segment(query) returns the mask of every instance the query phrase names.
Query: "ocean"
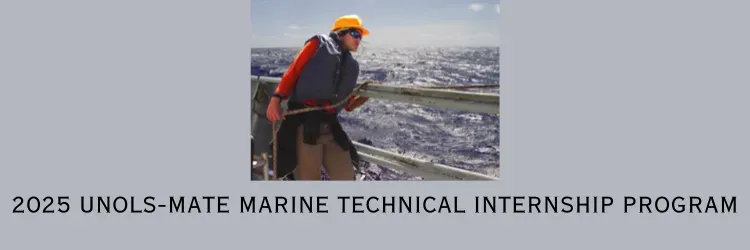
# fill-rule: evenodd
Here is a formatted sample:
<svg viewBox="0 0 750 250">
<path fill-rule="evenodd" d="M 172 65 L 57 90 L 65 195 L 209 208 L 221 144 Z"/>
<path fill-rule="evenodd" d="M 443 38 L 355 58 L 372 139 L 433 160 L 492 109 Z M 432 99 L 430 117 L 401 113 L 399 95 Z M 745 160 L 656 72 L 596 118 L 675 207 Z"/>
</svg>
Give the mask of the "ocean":
<svg viewBox="0 0 750 250">
<path fill-rule="evenodd" d="M 449 110 L 419 105 L 375 99 L 371 99 L 356 111 L 341 113 L 340 120 L 351 139 L 404 155 L 481 173 L 497 177 L 499 173 L 499 115 L 493 115 Z M 499 47 L 410 48 L 365 48 L 353 54 L 360 64 L 360 81 L 373 80 L 391 84 L 415 86 L 486 84 L 499 84 Z M 281 77 L 284 73 L 300 48 L 252 48 L 251 53 L 251 71 L 253 75 Z M 365 167 L 367 179 L 374 180 L 411 180 L 420 178 L 367 163 Z M 488 92 L 499 93 L 499 88 L 465 90 L 465 91 Z"/>
</svg>

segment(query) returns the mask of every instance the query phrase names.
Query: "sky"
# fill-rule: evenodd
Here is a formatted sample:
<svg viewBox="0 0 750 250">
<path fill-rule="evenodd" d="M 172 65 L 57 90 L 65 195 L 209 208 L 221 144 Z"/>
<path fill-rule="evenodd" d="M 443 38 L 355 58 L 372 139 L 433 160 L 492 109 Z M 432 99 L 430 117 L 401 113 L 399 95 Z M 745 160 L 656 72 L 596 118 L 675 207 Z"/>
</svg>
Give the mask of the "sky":
<svg viewBox="0 0 750 250">
<path fill-rule="evenodd" d="M 363 21 L 363 25 L 369 29 L 371 34 L 363 39 L 364 46 L 387 48 L 391 47 L 468 46 L 499 46 L 500 41 L 499 26 L 500 16 L 499 1 L 445 0 L 251 0 L 251 35 L 252 47 L 301 47 L 307 39 L 316 34 L 328 33 L 337 17 L 344 15 L 357 14 Z"/>
</svg>

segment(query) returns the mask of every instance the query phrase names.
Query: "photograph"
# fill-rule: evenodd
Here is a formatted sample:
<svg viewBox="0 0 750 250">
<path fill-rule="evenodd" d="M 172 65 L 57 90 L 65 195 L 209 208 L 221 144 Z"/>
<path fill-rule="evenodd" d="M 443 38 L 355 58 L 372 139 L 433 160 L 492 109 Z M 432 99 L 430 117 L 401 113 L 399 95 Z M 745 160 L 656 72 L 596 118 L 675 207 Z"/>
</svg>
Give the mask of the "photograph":
<svg viewBox="0 0 750 250">
<path fill-rule="evenodd" d="M 251 124 L 250 130 L 251 153 L 250 180 L 311 181 L 497 180 L 500 174 L 499 124 L 500 58 L 499 3 L 452 0 L 423 0 L 401 1 L 390 0 L 318 1 L 286 0 L 252 0 L 251 5 L 251 51 L 250 55 L 251 93 Z"/>
</svg>

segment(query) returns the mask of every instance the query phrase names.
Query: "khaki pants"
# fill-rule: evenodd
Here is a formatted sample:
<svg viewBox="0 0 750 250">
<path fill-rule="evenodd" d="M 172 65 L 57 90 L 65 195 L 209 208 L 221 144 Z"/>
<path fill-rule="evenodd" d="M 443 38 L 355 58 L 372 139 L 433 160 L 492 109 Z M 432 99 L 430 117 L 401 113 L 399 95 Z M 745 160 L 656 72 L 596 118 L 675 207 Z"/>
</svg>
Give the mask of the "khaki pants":
<svg viewBox="0 0 750 250">
<path fill-rule="evenodd" d="M 303 142 L 303 123 L 297 130 L 297 147 L 298 165 L 295 171 L 295 180 L 321 180 L 321 166 L 323 166 L 330 180 L 355 180 L 353 167 L 349 152 L 342 149 L 333 138 L 331 131 L 330 126 L 326 124 L 321 124 L 321 133 L 315 145 L 310 145 Z"/>
</svg>

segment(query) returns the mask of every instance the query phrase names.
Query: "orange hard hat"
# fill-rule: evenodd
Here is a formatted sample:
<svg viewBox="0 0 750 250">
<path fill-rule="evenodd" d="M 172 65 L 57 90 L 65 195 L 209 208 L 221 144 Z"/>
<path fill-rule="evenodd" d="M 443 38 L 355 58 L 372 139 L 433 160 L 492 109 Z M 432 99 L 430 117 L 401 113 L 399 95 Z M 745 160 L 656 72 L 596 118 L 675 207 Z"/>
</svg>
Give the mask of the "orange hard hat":
<svg viewBox="0 0 750 250">
<path fill-rule="evenodd" d="M 346 15 L 340 17 L 336 19 L 331 30 L 332 31 L 338 30 L 344 28 L 355 28 L 361 30 L 363 36 L 367 36 L 369 34 L 369 30 L 362 26 L 362 20 L 356 15 Z"/>
</svg>

